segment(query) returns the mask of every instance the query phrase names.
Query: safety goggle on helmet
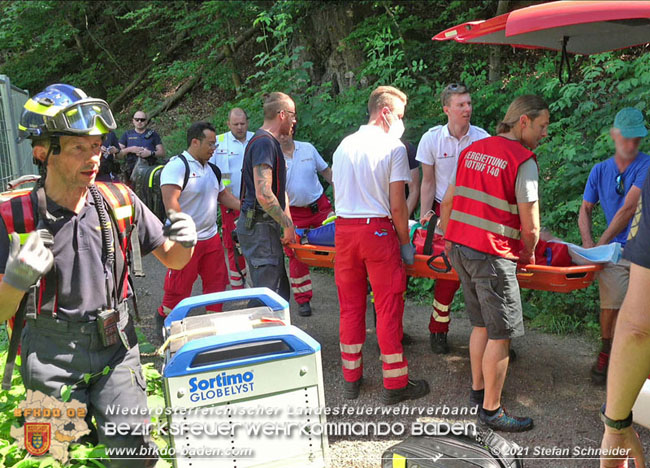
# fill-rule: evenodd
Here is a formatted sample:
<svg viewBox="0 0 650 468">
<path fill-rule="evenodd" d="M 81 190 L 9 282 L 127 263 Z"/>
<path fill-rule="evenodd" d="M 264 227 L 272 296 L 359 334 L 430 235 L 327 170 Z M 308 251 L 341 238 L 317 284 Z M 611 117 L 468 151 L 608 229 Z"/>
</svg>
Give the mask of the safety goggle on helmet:
<svg viewBox="0 0 650 468">
<path fill-rule="evenodd" d="M 47 136 L 69 135 L 78 136 L 103 136 L 117 127 L 114 117 L 107 103 L 103 100 L 89 97 L 81 90 L 65 84 L 56 84 L 49 86 L 43 91 L 35 95 L 25 103 L 19 126 L 19 139 Z"/>
</svg>

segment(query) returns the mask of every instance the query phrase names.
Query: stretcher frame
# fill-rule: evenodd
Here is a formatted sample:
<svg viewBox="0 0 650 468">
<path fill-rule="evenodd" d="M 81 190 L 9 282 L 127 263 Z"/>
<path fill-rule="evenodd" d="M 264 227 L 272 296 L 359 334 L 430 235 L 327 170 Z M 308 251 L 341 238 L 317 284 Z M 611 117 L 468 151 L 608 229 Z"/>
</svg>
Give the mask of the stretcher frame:
<svg viewBox="0 0 650 468">
<path fill-rule="evenodd" d="M 595 274 L 604 267 L 598 264 L 591 265 L 562 267 L 541 265 L 528 265 L 518 270 L 517 277 L 521 288 L 566 293 L 576 290 L 586 288 L 594 281 Z M 453 269 L 447 272 L 442 272 L 446 266 L 442 257 L 438 256 L 433 258 L 429 256 L 416 254 L 414 265 L 406 265 L 406 272 L 408 276 L 451 280 L 458 281 L 458 276 Z M 333 268 L 336 254 L 334 247 L 292 243 L 288 246 L 293 249 L 298 260 L 310 266 L 316 267 Z"/>
</svg>

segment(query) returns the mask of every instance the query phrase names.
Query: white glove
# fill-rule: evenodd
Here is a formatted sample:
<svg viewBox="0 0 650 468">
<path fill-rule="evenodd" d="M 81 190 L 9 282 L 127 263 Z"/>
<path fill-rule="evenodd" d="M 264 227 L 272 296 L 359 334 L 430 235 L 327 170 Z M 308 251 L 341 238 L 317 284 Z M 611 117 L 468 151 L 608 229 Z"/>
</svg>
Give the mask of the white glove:
<svg viewBox="0 0 650 468">
<path fill-rule="evenodd" d="M 10 234 L 10 249 L 5 269 L 5 273 L 2 281 L 17 289 L 25 292 L 53 267 L 54 263 L 54 258 L 52 253 L 44 244 L 38 232 L 32 232 L 23 246 L 20 245 L 20 237 L 16 232 Z"/>
<path fill-rule="evenodd" d="M 414 264 L 415 258 L 414 259 L 415 253 L 415 249 L 412 244 L 408 243 L 400 246 L 400 251 L 401 257 L 406 265 L 410 265 Z"/>
<path fill-rule="evenodd" d="M 169 222 L 163 229 L 163 233 L 169 240 L 180 243 L 184 248 L 190 248 L 196 245 L 197 241 L 197 234 L 195 224 L 191 216 L 186 213 L 176 211 L 169 209 L 167 215 Z"/>
</svg>

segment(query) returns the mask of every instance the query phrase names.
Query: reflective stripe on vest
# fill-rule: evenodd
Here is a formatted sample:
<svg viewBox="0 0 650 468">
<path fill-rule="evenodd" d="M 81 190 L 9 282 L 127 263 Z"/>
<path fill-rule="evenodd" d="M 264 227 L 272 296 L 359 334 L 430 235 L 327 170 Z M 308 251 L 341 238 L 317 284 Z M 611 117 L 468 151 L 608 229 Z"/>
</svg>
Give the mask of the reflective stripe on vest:
<svg viewBox="0 0 650 468">
<path fill-rule="evenodd" d="M 495 208 L 518 215 L 519 213 L 517 204 L 511 204 L 506 201 L 480 191 L 468 187 L 460 186 L 455 188 L 455 195 L 457 195 L 472 199 L 486 204 Z"/>
<path fill-rule="evenodd" d="M 505 225 L 491 221 L 472 215 L 454 210 L 451 213 L 450 219 L 461 222 L 498 235 L 507 237 L 515 240 L 519 240 L 521 235 L 520 231 Z"/>
<path fill-rule="evenodd" d="M 458 162 L 455 187 L 450 218 L 445 236 L 447 240 L 493 255 L 508 258 L 515 258 L 521 248 L 521 227 L 516 196 L 516 181 L 520 166 L 535 155 L 518 142 L 497 136 L 477 141 L 461 153 Z"/>
</svg>

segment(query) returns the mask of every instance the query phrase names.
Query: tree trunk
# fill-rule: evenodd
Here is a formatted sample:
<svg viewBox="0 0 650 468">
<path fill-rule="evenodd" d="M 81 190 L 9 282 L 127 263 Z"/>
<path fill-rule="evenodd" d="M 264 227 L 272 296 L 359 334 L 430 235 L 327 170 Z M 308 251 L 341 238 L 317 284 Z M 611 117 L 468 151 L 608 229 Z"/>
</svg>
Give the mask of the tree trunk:
<svg viewBox="0 0 650 468">
<path fill-rule="evenodd" d="M 190 79 L 186 82 L 171 96 L 166 99 L 150 113 L 148 114 L 150 119 L 169 109 L 174 105 L 191 89 L 201 80 L 203 71 L 209 63 L 205 62 Z M 232 46 L 232 51 L 235 51 L 255 34 L 259 26 L 252 26 L 244 32 L 242 34 L 235 42 Z M 211 66 L 215 66 L 226 58 L 226 54 L 223 50 L 219 55 L 216 56 L 213 62 L 209 62 Z"/>
<path fill-rule="evenodd" d="M 489 73 L 488 77 L 490 82 L 494 82 L 501 79 L 501 73 L 502 45 L 492 45 L 490 50 L 489 63 Z M 496 16 L 504 14 L 508 11 L 510 0 L 499 0 L 497 8 Z"/>
<path fill-rule="evenodd" d="M 110 107 L 115 110 L 128 98 L 131 93 L 140 83 L 157 62 L 152 62 L 142 70 L 136 76 L 110 104 Z M 162 63 L 177 50 L 187 37 L 187 34 L 184 30 L 176 39 L 172 45 L 168 48 L 165 51 L 158 59 L 157 63 Z"/>
</svg>

